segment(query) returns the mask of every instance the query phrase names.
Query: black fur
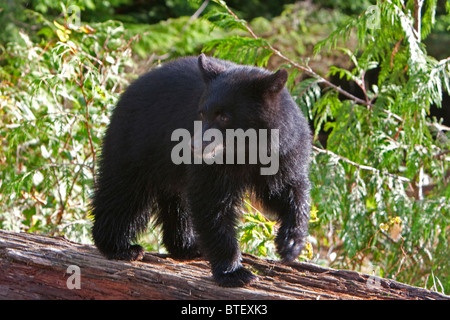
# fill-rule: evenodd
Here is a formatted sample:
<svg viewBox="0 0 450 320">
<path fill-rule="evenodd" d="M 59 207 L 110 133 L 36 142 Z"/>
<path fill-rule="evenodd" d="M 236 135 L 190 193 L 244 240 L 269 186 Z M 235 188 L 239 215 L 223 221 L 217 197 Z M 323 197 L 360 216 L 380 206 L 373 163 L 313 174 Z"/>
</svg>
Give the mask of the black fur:
<svg viewBox="0 0 450 320">
<path fill-rule="evenodd" d="M 281 223 L 276 239 L 277 251 L 286 262 L 296 259 L 302 250 L 307 233 L 310 207 L 308 170 L 311 147 L 311 135 L 306 121 L 284 86 L 288 75 L 284 69 L 273 74 L 261 68 L 243 66 L 201 55 L 198 59 L 191 57 L 170 62 L 140 77 L 123 94 L 112 116 L 109 127 L 104 138 L 99 171 L 92 204 L 94 220 L 93 237 L 98 248 L 108 259 L 134 260 L 143 258 L 143 248 L 134 243 L 140 233 L 145 232 L 151 214 L 156 216 L 156 222 L 162 226 L 164 245 L 173 257 L 187 259 L 203 254 L 210 262 L 214 278 L 221 286 L 241 286 L 249 283 L 255 276 L 241 265 L 241 256 L 235 230 L 241 199 L 245 191 L 253 191 L 266 208 L 277 214 Z M 217 128 L 223 132 L 228 128 L 279 129 L 279 171 L 274 175 L 260 175 L 260 164 L 173 164 L 170 153 L 178 141 L 171 141 L 171 134 L 176 129 L 185 127 L 193 136 L 194 120 L 203 119 L 203 129 Z"/>
</svg>

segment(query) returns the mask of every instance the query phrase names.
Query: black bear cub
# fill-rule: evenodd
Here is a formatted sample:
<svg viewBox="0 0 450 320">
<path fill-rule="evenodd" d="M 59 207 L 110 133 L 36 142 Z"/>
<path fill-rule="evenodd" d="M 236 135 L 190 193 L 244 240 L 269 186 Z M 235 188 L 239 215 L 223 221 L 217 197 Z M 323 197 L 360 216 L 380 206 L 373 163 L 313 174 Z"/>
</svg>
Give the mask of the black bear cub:
<svg viewBox="0 0 450 320">
<path fill-rule="evenodd" d="M 209 260 L 214 279 L 221 286 L 237 287 L 250 283 L 256 277 L 242 266 L 240 249 L 236 237 L 236 226 L 242 199 L 246 192 L 252 192 L 266 209 L 276 214 L 281 223 L 276 238 L 276 248 L 283 261 L 288 262 L 298 257 L 304 245 L 308 230 L 310 182 L 308 176 L 311 147 L 311 135 L 307 122 L 285 87 L 287 72 L 283 68 L 274 74 L 262 68 L 239 65 L 203 55 L 197 58 L 193 57 L 182 58 L 166 64 L 140 77 L 124 92 L 114 112 L 104 138 L 98 175 L 92 202 L 92 213 L 94 217 L 93 236 L 96 246 L 109 259 L 137 260 L 143 258 L 144 249 L 135 242 L 139 234 L 144 232 L 151 215 L 161 227 L 164 246 L 174 258 L 189 259 L 201 255 Z M 194 136 L 200 137 L 209 131 L 214 137 L 204 137 L 199 147 Z M 200 149 L 200 161 L 195 155 L 194 148 Z M 235 134 L 235 143 L 227 137 L 231 132 Z M 239 148 L 246 158 L 236 161 L 239 156 Z M 180 141 L 184 133 L 191 139 Z M 273 163 L 263 162 L 269 155 Z M 194 131 L 196 123 L 201 132 Z M 247 141 L 244 148 L 238 144 L 243 142 Z M 256 149 L 256 157 L 249 154 Z M 270 166 L 271 170 L 261 171 Z"/>
</svg>

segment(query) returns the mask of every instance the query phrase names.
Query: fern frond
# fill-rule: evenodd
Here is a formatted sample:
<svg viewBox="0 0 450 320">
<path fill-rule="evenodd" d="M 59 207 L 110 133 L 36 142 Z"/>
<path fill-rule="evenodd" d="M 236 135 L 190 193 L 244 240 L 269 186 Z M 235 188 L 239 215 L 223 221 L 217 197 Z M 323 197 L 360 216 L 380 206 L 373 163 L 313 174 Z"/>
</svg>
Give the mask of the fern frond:
<svg viewBox="0 0 450 320">
<path fill-rule="evenodd" d="M 314 78 L 309 78 L 295 85 L 291 92 L 297 103 L 304 114 L 308 116 L 312 121 L 313 117 L 312 110 L 314 105 L 321 97 L 321 89 L 319 85 L 322 80 Z"/>
<path fill-rule="evenodd" d="M 214 51 L 213 55 L 218 58 L 231 60 L 241 64 L 246 64 L 262 66 L 266 66 L 269 59 L 273 52 L 269 49 L 266 40 L 260 38 L 256 39 L 255 38 L 232 36 L 234 37 L 229 37 L 220 39 L 216 39 L 208 42 L 204 45 L 203 52 L 207 52 Z"/>
<path fill-rule="evenodd" d="M 246 30 L 247 21 L 240 19 L 236 19 L 236 17 L 231 14 L 230 13 L 218 10 L 212 10 L 211 12 L 207 13 L 204 17 L 208 20 L 215 26 L 221 28 L 234 30 L 235 29 Z"/>
</svg>

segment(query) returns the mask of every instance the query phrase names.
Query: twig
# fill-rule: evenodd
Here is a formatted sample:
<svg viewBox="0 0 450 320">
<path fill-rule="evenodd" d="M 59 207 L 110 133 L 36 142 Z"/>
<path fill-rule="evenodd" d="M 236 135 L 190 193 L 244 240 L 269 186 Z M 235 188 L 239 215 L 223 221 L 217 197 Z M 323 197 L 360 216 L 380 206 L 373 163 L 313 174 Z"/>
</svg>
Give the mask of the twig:
<svg viewBox="0 0 450 320">
<path fill-rule="evenodd" d="M 401 42 L 402 42 L 404 37 L 401 37 L 401 38 L 397 43 L 395 46 L 391 55 L 391 70 L 394 66 L 394 57 L 397 52 L 398 52 Z"/>
<path fill-rule="evenodd" d="M 421 12 L 424 1 L 425 0 L 414 0 L 414 28 L 418 42 L 422 41 L 421 40 Z"/>
<path fill-rule="evenodd" d="M 209 3 L 210 0 L 205 0 L 199 8 L 189 19 L 188 23 L 189 23 L 198 18 L 201 13 L 202 13 Z"/>
<path fill-rule="evenodd" d="M 96 180 L 95 169 L 96 157 L 96 153 L 92 137 L 90 123 L 89 125 L 90 120 L 90 116 L 89 107 L 90 100 L 88 100 L 84 89 L 84 83 L 83 85 L 84 80 L 83 73 L 82 65 L 80 63 L 80 80 L 79 84 L 86 106 L 86 115 L 85 113 L 86 121 L 86 131 L 87 129 L 89 143 L 93 159 L 93 164 L 92 171 L 94 184 L 95 186 Z"/>
<path fill-rule="evenodd" d="M 387 172 L 383 172 L 380 170 L 370 166 L 360 164 L 353 161 L 345 157 L 339 155 L 331 151 L 319 148 L 320 147 L 313 146 L 313 150 L 314 150 L 319 153 L 323 153 L 329 155 L 347 163 L 358 168 L 358 169 L 363 170 L 370 171 L 376 173 L 380 173 L 389 176 L 398 180 L 402 182 L 411 182 L 411 180 L 405 177 L 400 176 Z"/>
</svg>

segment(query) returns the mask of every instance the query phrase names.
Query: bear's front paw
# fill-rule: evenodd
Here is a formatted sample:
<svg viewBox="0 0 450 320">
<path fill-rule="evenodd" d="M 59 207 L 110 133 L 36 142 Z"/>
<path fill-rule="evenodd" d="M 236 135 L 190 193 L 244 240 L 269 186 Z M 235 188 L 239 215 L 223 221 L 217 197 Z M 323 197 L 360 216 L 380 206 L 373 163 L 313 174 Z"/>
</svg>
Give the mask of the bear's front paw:
<svg viewBox="0 0 450 320">
<path fill-rule="evenodd" d="M 256 276 L 242 266 L 241 266 L 233 271 L 227 272 L 215 272 L 214 277 L 215 281 L 222 287 L 241 287 L 246 285 L 256 279 Z"/>
<path fill-rule="evenodd" d="M 281 230 L 281 228 L 275 240 L 277 251 L 281 257 L 284 263 L 288 263 L 293 261 L 298 258 L 301 252 L 304 247 L 305 239 L 305 235 L 299 229 Z"/>
<path fill-rule="evenodd" d="M 132 261 L 138 261 L 143 259 L 145 255 L 145 252 L 143 248 L 139 245 L 132 245 L 130 246 L 129 255 L 129 260 Z"/>
<path fill-rule="evenodd" d="M 180 250 L 170 251 L 171 256 L 175 259 L 180 260 L 192 260 L 198 257 L 202 257 L 202 254 L 198 246 L 195 245 L 187 248 L 183 248 Z"/>
<path fill-rule="evenodd" d="M 104 252 L 108 259 L 134 261 L 142 260 L 144 258 L 145 252 L 143 248 L 139 245 L 130 245 L 127 249 L 119 250 L 121 251 L 111 252 Z"/>
</svg>

